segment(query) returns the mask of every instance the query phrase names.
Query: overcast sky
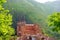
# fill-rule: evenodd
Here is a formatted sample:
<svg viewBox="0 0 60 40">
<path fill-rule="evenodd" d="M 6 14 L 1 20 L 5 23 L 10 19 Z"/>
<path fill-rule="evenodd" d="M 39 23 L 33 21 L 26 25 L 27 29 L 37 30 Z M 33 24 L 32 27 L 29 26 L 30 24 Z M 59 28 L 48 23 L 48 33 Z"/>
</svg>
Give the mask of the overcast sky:
<svg viewBox="0 0 60 40">
<path fill-rule="evenodd" d="M 57 1 L 55 0 L 34 0 L 41 3 L 49 2 L 48 1 L 50 2 Z"/>
</svg>

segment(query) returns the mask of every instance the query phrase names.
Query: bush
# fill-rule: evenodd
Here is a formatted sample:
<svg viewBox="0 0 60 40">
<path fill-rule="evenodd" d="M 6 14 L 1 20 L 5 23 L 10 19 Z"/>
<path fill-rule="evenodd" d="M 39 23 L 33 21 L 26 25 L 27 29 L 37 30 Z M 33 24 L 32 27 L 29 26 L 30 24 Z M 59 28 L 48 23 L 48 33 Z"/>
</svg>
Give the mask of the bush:
<svg viewBox="0 0 60 40">
<path fill-rule="evenodd" d="M 7 9 L 3 8 L 3 4 L 8 1 L 4 0 L 0 0 L 0 40 L 10 40 L 12 34 L 13 36 L 15 32 L 13 28 L 12 27 L 12 16 L 13 15 L 9 14 L 9 10 L 5 10 Z"/>
</svg>

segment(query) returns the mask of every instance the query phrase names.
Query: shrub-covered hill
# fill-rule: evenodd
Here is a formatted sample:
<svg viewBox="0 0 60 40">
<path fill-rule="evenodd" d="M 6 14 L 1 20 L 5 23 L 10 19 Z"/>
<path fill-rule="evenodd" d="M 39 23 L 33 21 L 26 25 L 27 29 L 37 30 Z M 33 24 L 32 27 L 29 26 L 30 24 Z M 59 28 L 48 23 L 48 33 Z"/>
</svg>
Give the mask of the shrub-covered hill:
<svg viewBox="0 0 60 40">
<path fill-rule="evenodd" d="M 47 23 L 46 25 L 47 16 L 53 13 L 54 12 L 60 12 L 60 1 L 51 2 L 43 3 L 39 3 L 33 0 L 7 0 L 7 3 L 3 6 L 7 8 L 11 11 L 11 13 L 13 16 L 13 25 L 16 29 L 16 23 L 19 19 L 24 18 L 24 17 L 20 17 L 22 16 L 26 16 L 25 17 L 25 19 L 27 23 L 36 23 L 40 24 L 43 29 L 47 31 L 49 32 L 47 33 L 52 33 L 48 31 L 50 30 L 47 30 Z M 44 30 L 44 32 L 45 32 L 45 31 Z"/>
</svg>

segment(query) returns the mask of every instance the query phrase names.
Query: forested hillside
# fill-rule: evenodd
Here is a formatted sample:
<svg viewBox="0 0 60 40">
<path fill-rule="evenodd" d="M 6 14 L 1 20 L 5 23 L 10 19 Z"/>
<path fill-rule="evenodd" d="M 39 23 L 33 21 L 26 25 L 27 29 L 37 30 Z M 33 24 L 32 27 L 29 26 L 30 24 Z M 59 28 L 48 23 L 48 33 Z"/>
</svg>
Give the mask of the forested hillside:
<svg viewBox="0 0 60 40">
<path fill-rule="evenodd" d="M 54 33 L 50 31 L 52 29 L 46 29 L 48 28 L 46 24 L 46 22 L 48 15 L 52 14 L 54 12 L 60 12 L 60 1 L 51 2 L 43 3 L 39 3 L 33 0 L 8 0 L 8 2 L 3 6 L 9 9 L 10 11 L 11 9 L 11 13 L 13 16 L 13 23 L 15 24 L 13 24 L 16 29 L 16 25 L 15 25 L 17 21 L 22 17 L 20 16 L 25 16 L 26 22 L 29 23 L 37 23 L 41 26 L 43 30 L 46 30 L 43 32 L 48 33 L 50 33 L 55 36 L 57 35 L 54 35 Z"/>
<path fill-rule="evenodd" d="M 44 4 L 46 4 L 54 9 L 54 12 L 60 12 L 60 0 L 58 0 L 54 2 L 48 2 Z"/>
</svg>

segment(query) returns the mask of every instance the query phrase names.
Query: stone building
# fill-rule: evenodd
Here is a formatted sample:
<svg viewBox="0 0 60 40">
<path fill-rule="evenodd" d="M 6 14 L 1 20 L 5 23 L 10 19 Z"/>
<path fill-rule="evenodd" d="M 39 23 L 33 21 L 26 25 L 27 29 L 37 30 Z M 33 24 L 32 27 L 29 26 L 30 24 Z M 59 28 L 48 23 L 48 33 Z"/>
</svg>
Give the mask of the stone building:
<svg viewBox="0 0 60 40">
<path fill-rule="evenodd" d="M 26 24 L 26 22 L 24 20 L 23 22 L 19 21 L 17 24 L 17 35 L 19 38 L 19 40 L 48 40 L 48 37 L 46 35 L 45 37 L 41 29 L 38 24 Z"/>
</svg>

